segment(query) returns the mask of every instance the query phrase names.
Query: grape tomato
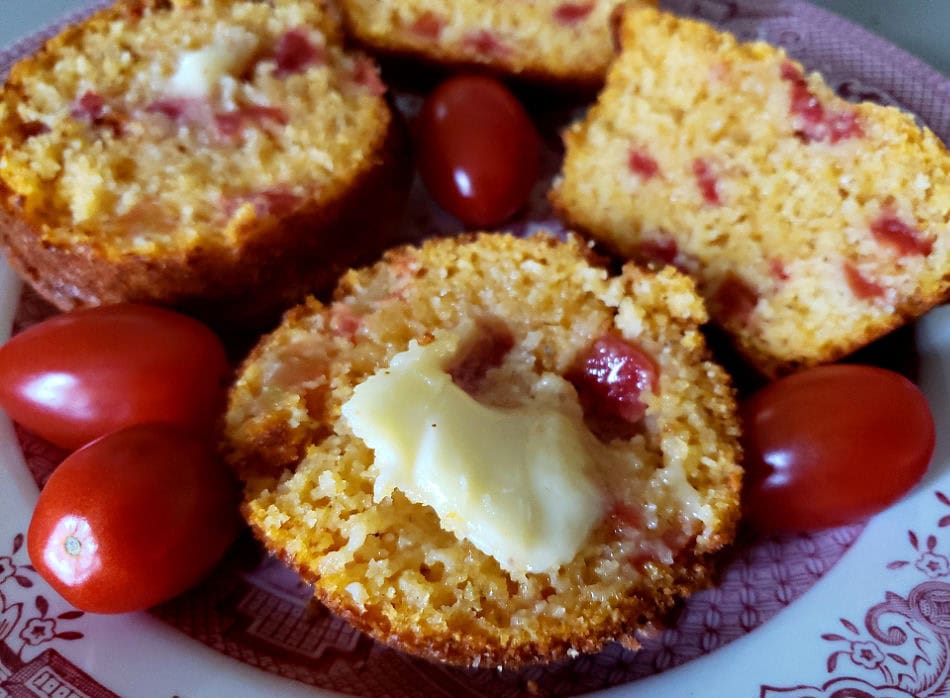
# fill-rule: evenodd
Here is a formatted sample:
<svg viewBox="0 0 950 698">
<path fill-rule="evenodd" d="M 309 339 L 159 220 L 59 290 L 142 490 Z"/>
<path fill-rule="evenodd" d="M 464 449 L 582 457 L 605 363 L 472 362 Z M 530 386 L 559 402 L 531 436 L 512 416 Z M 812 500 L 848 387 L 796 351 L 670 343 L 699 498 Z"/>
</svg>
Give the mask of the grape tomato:
<svg viewBox="0 0 950 698">
<path fill-rule="evenodd" d="M 926 398 L 914 384 L 897 373 L 875 367 L 855 365 L 834 365 L 809 369 L 771 383 L 750 397 L 742 406 L 746 477 L 744 500 L 745 515 L 753 526 L 767 530 L 813 530 L 855 522 L 885 508 L 905 495 L 924 475 L 935 447 L 935 428 Z"/>
<path fill-rule="evenodd" d="M 438 204 L 469 226 L 490 226 L 504 221 L 524 206 L 539 173 L 540 138 L 525 109 L 509 90 L 497 80 L 482 76 L 457 76 L 444 81 L 425 100 L 417 121 L 417 155 L 419 172 L 429 192 Z"/>
<path fill-rule="evenodd" d="M 228 468 L 216 459 L 210 446 L 201 439 L 168 424 L 137 425 L 105 436 L 70 455 L 57 467 L 41 492 L 27 533 L 28 550 L 34 567 L 69 603 L 82 610 L 101 613 L 116 613 L 144 609 L 171 598 L 197 583 L 221 558 L 240 530 L 237 486 Z"/>
<path fill-rule="evenodd" d="M 0 348 L 0 403 L 13 419 L 40 436 L 64 448 L 73 449 L 114 430 L 134 424 L 155 421 L 169 422 L 200 430 L 210 427 L 223 405 L 223 390 L 229 371 L 226 355 L 220 340 L 210 329 L 193 319 L 165 309 L 137 304 L 119 304 L 75 311 L 55 316 L 18 334 Z"/>
<path fill-rule="evenodd" d="M 570 373 L 569 378 L 577 390 L 585 410 L 598 415 L 613 415 L 633 424 L 644 418 L 647 408 L 641 397 L 646 393 L 656 393 L 659 380 L 659 369 L 654 359 L 639 347 L 616 334 L 608 333 L 595 341 L 577 360 L 577 364 Z"/>
</svg>

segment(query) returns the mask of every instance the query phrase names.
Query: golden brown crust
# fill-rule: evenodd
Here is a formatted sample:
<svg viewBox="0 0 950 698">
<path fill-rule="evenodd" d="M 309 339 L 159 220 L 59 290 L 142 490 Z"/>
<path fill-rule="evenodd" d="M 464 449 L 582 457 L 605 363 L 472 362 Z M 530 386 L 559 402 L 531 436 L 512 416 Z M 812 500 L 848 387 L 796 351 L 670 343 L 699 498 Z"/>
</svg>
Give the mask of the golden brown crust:
<svg viewBox="0 0 950 698">
<path fill-rule="evenodd" d="M 419 76 L 412 73 L 421 65 L 436 76 L 449 76 L 460 72 L 480 74 L 511 81 L 515 85 L 533 86 L 549 90 L 556 95 L 592 97 L 603 84 L 604 72 L 603 68 L 579 69 L 568 72 L 557 72 L 535 65 L 517 67 L 501 62 L 490 62 L 466 59 L 447 51 L 436 49 L 422 51 L 382 40 L 361 37 L 354 28 L 348 28 L 357 44 L 365 50 L 374 53 L 388 69 L 394 66 L 414 82 Z"/>
<path fill-rule="evenodd" d="M 394 116 L 375 156 L 358 179 L 334 201 L 305 203 L 301 209 L 282 219 L 249 220 L 238 236 L 242 243 L 236 247 L 217 245 L 200 246 L 183 255 L 152 257 L 128 253 L 115 260 L 108 252 L 90 245 L 60 246 L 44 241 L 40 224 L 23 211 L 21 199 L 0 182 L 0 246 L 13 268 L 45 298 L 62 310 L 126 301 L 144 301 L 177 308 L 224 328 L 255 328 L 271 323 L 280 312 L 310 293 L 321 292 L 330 287 L 342 270 L 385 245 L 399 219 L 411 180 L 411 160 L 402 123 Z"/>
<path fill-rule="evenodd" d="M 676 564 L 679 573 L 673 584 L 657 591 L 654 596 L 627 597 L 616 601 L 612 620 L 591 629 L 579 620 L 575 627 L 576 633 L 570 636 L 548 636 L 512 647 L 499 644 L 492 636 L 456 634 L 451 637 L 423 636 L 404 630 L 394 630 L 384 616 L 368 614 L 343 597 L 323 589 L 318 583 L 319 577 L 284 551 L 272 549 L 270 538 L 252 522 L 251 529 L 256 538 L 313 587 L 315 598 L 332 612 L 371 637 L 395 649 L 433 661 L 469 668 L 497 668 L 516 669 L 530 665 L 550 663 L 581 654 L 599 653 L 609 642 L 619 642 L 629 649 L 639 649 L 638 637 L 643 629 L 645 618 L 655 620 L 674 610 L 681 599 L 714 584 L 718 565 L 715 556 L 686 556 Z M 250 520 L 246 504 L 242 512 Z"/>
<path fill-rule="evenodd" d="M 755 372 L 768 379 L 775 379 L 803 369 L 834 362 L 846 357 L 895 330 L 920 317 L 933 308 L 950 300 L 950 278 L 945 289 L 929 295 L 921 295 L 906 299 L 895 309 L 893 314 L 883 318 L 881 322 L 849 337 L 830 350 L 820 354 L 793 359 L 783 359 L 766 352 L 742 333 L 741 328 L 734 328 L 727 336 L 730 344 Z M 614 255 L 622 258 L 630 256 L 627 250 L 619 248 L 612 238 L 601 238 L 574 219 L 572 212 L 560 197 L 561 189 L 553 188 L 549 193 L 548 198 L 557 216 L 566 226 L 594 241 Z"/>
<path fill-rule="evenodd" d="M 782 360 L 762 351 L 755 345 L 745 341 L 737 334 L 732 335 L 733 346 L 751 365 L 766 378 L 775 379 L 800 370 L 838 361 L 921 316 L 937 305 L 946 301 L 950 294 L 950 289 L 937 298 L 914 298 L 908 303 L 896 309 L 886 320 L 852 335 L 831 350 L 804 358 L 788 360 Z"/>
</svg>

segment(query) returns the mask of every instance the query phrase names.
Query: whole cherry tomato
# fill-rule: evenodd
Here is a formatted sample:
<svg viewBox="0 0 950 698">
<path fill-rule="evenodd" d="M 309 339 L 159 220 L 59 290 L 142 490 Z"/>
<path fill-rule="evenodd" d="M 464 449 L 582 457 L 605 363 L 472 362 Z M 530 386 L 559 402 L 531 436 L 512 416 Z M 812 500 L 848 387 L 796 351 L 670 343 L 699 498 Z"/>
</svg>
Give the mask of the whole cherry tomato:
<svg viewBox="0 0 950 698">
<path fill-rule="evenodd" d="M 136 425 L 98 439 L 67 457 L 53 473 L 41 493 L 28 530 L 28 550 L 34 567 L 69 603 L 83 610 L 101 613 L 119 613 L 147 608 L 177 595 L 199 581 L 218 562 L 239 531 L 238 490 L 230 471 L 216 459 L 210 447 L 200 438 L 165 424 Z"/>
<path fill-rule="evenodd" d="M 418 168 L 426 187 L 438 204 L 468 225 L 489 226 L 504 221 L 524 205 L 538 175 L 540 139 L 527 113 L 515 97 L 497 80 L 480 76 L 458 76 L 446 80 L 428 96 L 418 117 Z"/>
<path fill-rule="evenodd" d="M 935 446 L 935 428 L 927 401 L 915 385 L 899 374 L 875 367 L 855 365 L 836 365 L 815 368 L 778 380 L 753 395 L 742 407 L 746 476 L 744 503 L 747 519 L 758 528 L 773 530 L 812 530 L 854 522 L 875 513 L 896 501 L 920 480 L 927 468 Z"/>
<path fill-rule="evenodd" d="M 161 308 L 134 304 L 121 304 L 75 311 L 57 316 L 21 332 L 0 348 L 0 404 L 18 423 L 63 448 L 73 449 L 116 429 L 138 423 L 161 421 L 198 429 L 207 428 L 220 412 L 228 365 L 223 345 L 212 331 L 194 319 Z"/>
</svg>

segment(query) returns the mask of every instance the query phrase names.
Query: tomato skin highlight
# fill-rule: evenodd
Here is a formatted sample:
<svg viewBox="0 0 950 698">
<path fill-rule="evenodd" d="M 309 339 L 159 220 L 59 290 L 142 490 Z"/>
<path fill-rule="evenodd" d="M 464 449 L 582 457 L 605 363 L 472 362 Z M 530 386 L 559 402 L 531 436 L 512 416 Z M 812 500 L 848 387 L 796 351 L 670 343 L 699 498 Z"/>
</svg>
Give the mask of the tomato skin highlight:
<svg viewBox="0 0 950 698">
<path fill-rule="evenodd" d="M 203 440 L 168 424 L 137 425 L 106 436 L 73 453 L 56 469 L 41 492 L 28 530 L 27 547 L 33 564 L 39 574 L 69 603 L 82 610 L 100 613 L 119 613 L 144 609 L 174 597 L 200 581 L 221 558 L 240 530 L 238 486 L 228 468 L 216 459 L 210 446 Z"/>
<path fill-rule="evenodd" d="M 744 505 L 746 519 L 757 529 L 779 531 L 806 531 L 853 523 L 890 506 L 910 490 L 925 474 L 935 446 L 935 426 L 926 398 L 914 384 L 897 373 L 875 367 L 855 365 L 832 365 L 805 370 L 765 386 L 742 405 L 746 478 Z"/>
<path fill-rule="evenodd" d="M 489 226 L 501 223 L 523 207 L 539 174 L 540 160 L 540 138 L 525 109 L 503 84 L 489 77 L 461 75 L 451 78 L 440 84 L 426 99 L 416 122 L 418 169 L 428 191 L 439 205 L 469 226 Z"/>
<path fill-rule="evenodd" d="M 65 449 L 75 449 L 107 433 L 133 424 L 157 421 L 173 423 L 200 431 L 212 425 L 223 404 L 223 388 L 229 372 L 225 351 L 219 339 L 208 327 L 191 318 L 165 309 L 137 304 L 120 304 L 74 311 L 55 316 L 18 334 L 0 348 L 0 403 L 13 419 L 36 434 Z"/>
</svg>

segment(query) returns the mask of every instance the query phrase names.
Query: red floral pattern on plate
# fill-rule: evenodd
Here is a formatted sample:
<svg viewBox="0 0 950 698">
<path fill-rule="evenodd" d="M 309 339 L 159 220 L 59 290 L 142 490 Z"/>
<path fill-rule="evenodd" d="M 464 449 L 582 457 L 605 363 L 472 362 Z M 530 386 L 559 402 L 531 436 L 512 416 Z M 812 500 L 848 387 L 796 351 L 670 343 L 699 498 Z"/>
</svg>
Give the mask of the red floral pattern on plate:
<svg viewBox="0 0 950 698">
<path fill-rule="evenodd" d="M 52 645 L 58 642 L 72 642 L 84 639 L 84 634 L 69 627 L 85 615 L 83 611 L 67 608 L 57 612 L 47 598 L 33 590 L 36 571 L 26 560 L 24 536 L 21 532 L 14 537 L 9 555 L 0 555 L 0 695 L 29 698 L 33 696 L 59 696 L 91 698 L 119 698 L 115 694 L 97 682 L 62 656 Z M 62 600 L 54 599 L 53 604 L 64 606 Z"/>
<path fill-rule="evenodd" d="M 883 600 L 867 610 L 861 628 L 852 620 L 840 618 L 838 627 L 819 638 L 833 647 L 826 660 L 827 673 L 840 675 L 820 687 L 803 685 L 784 688 L 761 686 L 761 698 L 779 696 L 829 698 L 844 696 L 852 698 L 947 696 L 950 692 L 950 580 L 950 550 L 942 548 L 936 531 L 923 536 L 911 529 L 907 534 L 910 551 L 907 559 L 893 560 L 885 566 L 887 570 L 896 571 L 906 568 L 917 571 L 916 583 L 906 592 L 885 591 Z M 950 527 L 950 510 L 935 522 L 934 530 Z M 941 490 L 933 493 L 940 503 L 950 509 L 950 498 Z"/>
</svg>

